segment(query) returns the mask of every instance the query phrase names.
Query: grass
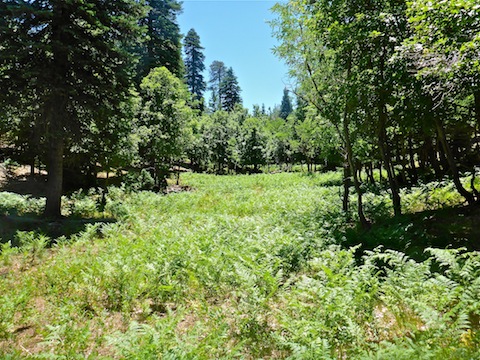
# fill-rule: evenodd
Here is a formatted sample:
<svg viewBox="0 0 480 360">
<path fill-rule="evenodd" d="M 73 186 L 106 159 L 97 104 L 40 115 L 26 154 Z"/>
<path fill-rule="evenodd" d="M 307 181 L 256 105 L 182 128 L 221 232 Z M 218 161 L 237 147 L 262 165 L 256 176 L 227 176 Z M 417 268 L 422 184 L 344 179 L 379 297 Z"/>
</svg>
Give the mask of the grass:
<svg viewBox="0 0 480 360">
<path fill-rule="evenodd" d="M 341 215 L 341 175 L 333 173 L 308 175 L 298 173 L 240 176 L 182 174 L 182 182 L 195 190 L 163 196 L 149 192 L 129 193 L 117 188 L 110 189 L 104 211 L 99 212 L 94 195 L 75 194 L 64 211 L 72 211 L 72 205 L 82 215 L 95 219 L 116 218 L 117 222 L 85 224 L 84 230 L 52 240 L 42 231 L 19 231 L 14 236 L 20 247 L 3 244 L 0 260 L 0 358 L 11 359 L 342 359 L 346 358 L 385 359 L 454 359 L 479 358 L 479 329 L 480 259 L 478 252 L 459 250 L 430 250 L 418 261 L 403 253 L 410 248 L 402 246 L 418 236 L 435 236 L 423 231 L 413 211 L 436 211 L 423 201 L 425 189 L 414 189 L 404 196 L 413 213 L 399 221 L 391 220 L 387 193 L 368 193 L 368 216 L 379 223 L 370 233 L 363 233 Z M 35 216 L 38 200 L 3 193 L 0 197 L 10 197 L 9 216 Z M 460 200 L 448 190 L 451 205 L 458 205 Z M 409 233 L 403 230 L 410 225 L 419 231 Z M 435 246 L 433 240 L 422 245 Z"/>
</svg>

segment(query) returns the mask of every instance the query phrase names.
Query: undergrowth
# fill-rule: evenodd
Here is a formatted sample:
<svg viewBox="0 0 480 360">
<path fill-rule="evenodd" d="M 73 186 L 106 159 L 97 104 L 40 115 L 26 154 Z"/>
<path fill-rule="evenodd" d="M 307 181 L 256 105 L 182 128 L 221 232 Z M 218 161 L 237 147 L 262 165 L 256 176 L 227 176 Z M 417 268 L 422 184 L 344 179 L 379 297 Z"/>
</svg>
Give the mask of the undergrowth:
<svg viewBox="0 0 480 360">
<path fill-rule="evenodd" d="M 338 172 L 323 175 L 281 174 L 242 176 L 182 175 L 182 182 L 195 190 L 166 196 L 148 192 L 131 193 L 120 188 L 110 188 L 102 212 L 98 208 L 97 194 L 77 194 L 66 202 L 66 210 L 79 215 L 114 217 L 117 222 L 89 224 L 82 232 L 52 240 L 37 232 L 19 232 L 19 247 L 3 244 L 0 257 L 0 358 L 17 359 L 348 359 L 480 359 L 479 321 L 480 317 L 480 254 L 462 249 L 422 248 L 424 259 L 420 260 L 388 246 L 392 237 L 404 235 L 404 223 L 394 232 L 393 226 L 376 235 L 384 244 L 367 250 L 362 244 L 374 235 L 359 232 L 341 212 L 341 182 Z M 460 204 L 459 198 L 449 190 L 444 194 L 431 185 L 404 193 L 404 206 L 412 211 L 429 211 L 438 206 L 425 201 L 425 193 L 434 192 L 429 198 L 447 196 L 452 205 Z M 379 221 L 390 218 L 388 195 L 378 191 L 376 195 L 366 194 L 368 217 Z M 10 199 L 8 209 L 16 209 L 17 214 L 34 213 L 38 202 L 2 192 L 2 199 Z"/>
</svg>

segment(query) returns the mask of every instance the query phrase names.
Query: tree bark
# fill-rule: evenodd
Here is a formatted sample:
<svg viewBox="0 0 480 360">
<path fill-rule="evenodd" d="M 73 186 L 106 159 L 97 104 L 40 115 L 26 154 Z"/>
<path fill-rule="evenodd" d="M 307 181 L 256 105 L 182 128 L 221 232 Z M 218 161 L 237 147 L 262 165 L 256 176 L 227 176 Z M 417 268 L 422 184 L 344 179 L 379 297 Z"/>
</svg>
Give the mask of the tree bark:
<svg viewBox="0 0 480 360">
<path fill-rule="evenodd" d="M 397 157 L 398 161 L 401 165 L 401 170 L 400 172 L 401 178 L 403 185 L 408 185 L 409 183 L 410 177 L 406 175 L 408 174 L 408 169 L 407 150 L 404 137 L 402 136 L 400 140 L 398 136 L 397 138 Z"/>
<path fill-rule="evenodd" d="M 65 3 L 59 3 L 53 6 L 52 30 L 52 52 L 53 56 L 52 67 L 55 71 L 52 76 L 51 92 L 45 104 L 45 116 L 47 133 L 46 137 L 48 149 L 47 158 L 48 185 L 44 215 L 46 218 L 61 218 L 61 202 L 63 179 L 63 163 L 65 136 L 65 130 L 67 113 L 66 109 L 68 98 L 66 87 L 66 82 L 68 71 L 70 65 L 67 47 L 70 39 L 65 23 L 68 19 L 68 15 L 65 7 Z"/>
<path fill-rule="evenodd" d="M 350 179 L 350 174 L 348 162 L 346 153 L 345 156 L 343 168 L 343 184 L 344 192 L 343 190 L 342 208 L 343 212 L 348 215 L 349 211 L 349 190 L 351 182 Z"/>
<path fill-rule="evenodd" d="M 357 168 L 358 178 L 361 184 L 362 182 L 363 184 L 362 173 L 363 166 L 362 162 L 358 161 L 357 162 L 357 166 L 358 164 Z"/>
<path fill-rule="evenodd" d="M 418 181 L 418 175 L 415 163 L 415 154 L 413 148 L 413 144 L 411 136 L 409 136 L 408 139 L 408 146 L 409 158 L 410 170 L 411 174 L 410 175 L 412 184 L 416 184 Z"/>
<path fill-rule="evenodd" d="M 63 179 L 63 167 L 64 145 L 64 133 L 63 129 L 64 101 L 59 100 L 52 100 L 47 107 L 47 113 L 48 131 L 47 136 L 48 142 L 47 165 L 48 180 L 47 183 L 46 205 L 44 213 L 44 216 L 48 218 L 61 218 L 61 203 Z"/>
<path fill-rule="evenodd" d="M 32 155 L 30 161 L 30 178 L 34 178 L 35 174 L 35 163 L 36 159 L 35 155 Z"/>
<path fill-rule="evenodd" d="M 386 131 L 387 119 L 386 98 L 385 89 L 381 86 L 384 86 L 385 49 L 384 48 L 380 59 L 379 70 L 380 82 L 379 80 L 378 99 L 377 105 L 379 121 L 378 132 L 378 138 L 379 146 L 383 162 L 384 162 L 387 173 L 391 194 L 394 212 L 394 216 L 401 215 L 401 201 L 399 193 L 399 189 L 397 181 L 396 181 L 394 168 L 392 163 L 390 151 L 387 142 L 387 135 Z"/>
<path fill-rule="evenodd" d="M 382 161 L 379 161 L 378 164 L 379 180 L 380 185 L 382 185 L 384 180 L 383 178 L 382 167 Z"/>
<path fill-rule="evenodd" d="M 480 131 L 480 89 L 474 92 L 475 113 L 475 116 L 478 128 Z"/>
<path fill-rule="evenodd" d="M 374 185 L 376 184 L 373 173 L 374 173 L 374 168 L 373 163 L 371 160 L 367 165 L 366 167 L 367 171 L 367 176 L 371 184 Z"/>
<path fill-rule="evenodd" d="M 362 228 L 366 229 L 370 229 L 370 223 L 366 218 L 364 214 L 363 205 L 363 195 L 359 180 L 357 171 L 356 162 L 353 158 L 353 150 L 350 138 L 348 110 L 346 105 L 343 122 L 343 134 L 345 141 L 346 152 L 348 164 L 350 169 L 350 173 L 353 179 L 355 190 L 357 194 L 357 212 Z"/>
<path fill-rule="evenodd" d="M 386 122 L 387 117 L 386 112 L 385 105 L 381 99 L 378 106 L 379 108 L 379 130 L 378 139 L 381 156 L 384 164 L 387 171 L 387 175 L 390 188 L 394 212 L 394 216 L 401 215 L 401 201 L 399 193 L 399 189 L 398 184 L 395 178 L 395 174 L 391 158 L 390 152 L 387 145 Z"/>
<path fill-rule="evenodd" d="M 442 173 L 438 160 L 437 155 L 437 151 L 436 151 L 434 146 L 433 145 L 432 139 L 431 137 L 427 135 L 425 139 L 425 144 L 426 162 L 429 161 L 434 170 L 435 178 L 439 180 L 442 178 Z"/>
</svg>

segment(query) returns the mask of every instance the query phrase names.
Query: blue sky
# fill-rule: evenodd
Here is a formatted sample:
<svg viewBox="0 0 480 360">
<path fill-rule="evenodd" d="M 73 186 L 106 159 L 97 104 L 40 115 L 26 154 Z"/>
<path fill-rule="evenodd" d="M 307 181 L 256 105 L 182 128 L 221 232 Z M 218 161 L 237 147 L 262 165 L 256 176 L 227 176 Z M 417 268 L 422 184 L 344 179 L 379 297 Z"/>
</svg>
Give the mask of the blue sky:
<svg viewBox="0 0 480 360">
<path fill-rule="evenodd" d="M 269 11 L 276 1 L 230 0 L 183 0 L 183 13 L 177 18 L 182 32 L 185 36 L 189 29 L 194 28 L 200 37 L 201 43 L 204 48 L 206 70 L 205 77 L 208 81 L 208 69 L 211 63 L 215 60 L 223 61 L 227 67 L 232 67 L 239 81 L 242 92 L 243 105 L 250 110 L 253 104 L 265 104 L 267 109 L 281 103 L 283 89 L 288 82 L 287 77 L 287 69 L 283 62 L 273 55 L 272 48 L 278 43 L 271 35 L 271 29 L 266 21 L 272 19 L 274 15 Z"/>
</svg>

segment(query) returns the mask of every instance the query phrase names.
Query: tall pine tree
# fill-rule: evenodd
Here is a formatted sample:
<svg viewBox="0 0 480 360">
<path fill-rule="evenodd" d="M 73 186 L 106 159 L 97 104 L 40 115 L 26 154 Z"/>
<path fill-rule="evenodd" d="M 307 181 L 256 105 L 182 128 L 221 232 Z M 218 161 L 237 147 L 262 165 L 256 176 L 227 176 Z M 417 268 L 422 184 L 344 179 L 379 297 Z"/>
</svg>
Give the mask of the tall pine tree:
<svg viewBox="0 0 480 360">
<path fill-rule="evenodd" d="M 183 74 L 183 63 L 181 53 L 181 38 L 180 29 L 177 20 L 177 16 L 182 12 L 181 2 L 174 0 L 146 0 L 145 2 L 149 7 L 148 15 L 140 21 L 141 25 L 146 27 L 147 35 L 147 39 L 139 48 L 140 60 L 138 68 L 137 79 L 139 83 L 154 68 L 164 66 L 173 74 L 180 78 Z"/>
<path fill-rule="evenodd" d="M 220 92 L 222 83 L 226 73 L 227 69 L 222 61 L 214 60 L 210 66 L 209 89 L 212 93 L 210 104 L 212 111 L 220 110 L 222 108 Z"/>
<path fill-rule="evenodd" d="M 10 90 L 0 92 L 0 103 L 6 104 L 18 114 L 26 104 L 25 111 L 34 111 L 40 115 L 37 129 L 42 132 L 47 154 L 48 188 L 45 215 L 49 217 L 60 217 L 64 155 L 66 146 L 75 142 L 75 135 L 81 134 L 95 122 L 107 121 L 121 111 L 122 106 L 130 95 L 133 59 L 124 49 L 131 48 L 140 35 L 139 20 L 144 14 L 144 7 L 134 0 L 100 2 L 93 0 L 69 2 L 58 0 L 4 1 L 0 7 L 0 72 L 0 88 Z"/>
<path fill-rule="evenodd" d="M 292 113 L 293 110 L 290 97 L 289 92 L 287 88 L 285 88 L 283 94 L 283 96 L 280 108 L 280 112 L 279 117 L 285 120 L 286 120 L 288 116 Z"/>
<path fill-rule="evenodd" d="M 219 92 L 221 104 L 222 109 L 230 112 L 234 110 L 236 104 L 241 104 L 242 100 L 240 95 L 241 89 L 238 83 L 237 77 L 235 75 L 231 67 L 227 69 L 227 70 L 220 84 Z"/>
<path fill-rule="evenodd" d="M 204 92 L 206 88 L 206 84 L 202 73 L 205 69 L 204 60 L 205 60 L 205 56 L 202 51 L 204 49 L 201 45 L 199 36 L 194 29 L 190 29 L 184 40 L 184 48 L 185 56 L 184 61 L 186 74 L 185 75 L 187 85 L 190 91 L 194 96 L 198 100 L 202 99 Z"/>
</svg>

